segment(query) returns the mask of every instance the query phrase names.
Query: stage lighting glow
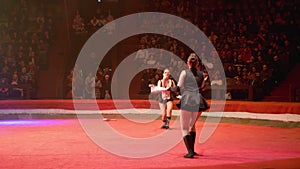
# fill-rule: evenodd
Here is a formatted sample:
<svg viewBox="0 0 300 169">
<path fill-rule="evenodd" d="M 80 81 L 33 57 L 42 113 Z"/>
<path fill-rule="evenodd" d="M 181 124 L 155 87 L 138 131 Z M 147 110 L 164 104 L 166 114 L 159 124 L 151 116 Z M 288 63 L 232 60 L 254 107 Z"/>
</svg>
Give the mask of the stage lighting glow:
<svg viewBox="0 0 300 169">
<path fill-rule="evenodd" d="M 2 120 L 4 121 L 0 121 L 0 126 L 40 126 L 55 125 L 65 123 L 61 120 Z"/>
</svg>

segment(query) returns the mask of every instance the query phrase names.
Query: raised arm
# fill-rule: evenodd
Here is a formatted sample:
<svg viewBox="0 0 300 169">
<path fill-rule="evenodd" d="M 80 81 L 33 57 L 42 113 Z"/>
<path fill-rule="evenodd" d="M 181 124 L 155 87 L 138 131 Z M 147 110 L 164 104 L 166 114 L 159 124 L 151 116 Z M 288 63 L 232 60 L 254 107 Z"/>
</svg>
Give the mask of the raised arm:
<svg viewBox="0 0 300 169">
<path fill-rule="evenodd" d="M 203 76 L 204 78 L 201 85 L 201 89 L 203 89 L 205 86 L 205 82 L 207 81 L 208 77 L 209 76 L 205 73 L 203 73 Z"/>
<path fill-rule="evenodd" d="M 162 87 L 162 81 L 160 80 L 158 80 L 157 85 L 158 87 Z"/>
</svg>

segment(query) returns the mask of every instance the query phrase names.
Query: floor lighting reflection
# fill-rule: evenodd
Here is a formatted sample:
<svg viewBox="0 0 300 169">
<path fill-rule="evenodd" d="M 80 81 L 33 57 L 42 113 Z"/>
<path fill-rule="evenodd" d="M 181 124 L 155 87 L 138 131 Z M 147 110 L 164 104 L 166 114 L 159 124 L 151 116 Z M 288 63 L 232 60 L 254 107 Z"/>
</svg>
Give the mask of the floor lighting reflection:
<svg viewBox="0 0 300 169">
<path fill-rule="evenodd" d="M 62 124 L 66 122 L 65 120 L 0 120 L 0 126 L 42 126 L 53 125 Z"/>
</svg>

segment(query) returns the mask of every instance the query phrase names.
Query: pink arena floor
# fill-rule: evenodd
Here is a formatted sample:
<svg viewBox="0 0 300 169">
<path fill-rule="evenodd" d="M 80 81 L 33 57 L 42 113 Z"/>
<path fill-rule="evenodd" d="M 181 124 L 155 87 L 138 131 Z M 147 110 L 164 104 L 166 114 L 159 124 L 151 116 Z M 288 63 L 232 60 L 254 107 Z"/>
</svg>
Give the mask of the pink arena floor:
<svg viewBox="0 0 300 169">
<path fill-rule="evenodd" d="M 197 156 L 193 159 L 186 159 L 182 156 L 187 152 L 182 141 L 167 151 L 155 156 L 146 158 L 128 158 L 119 156 L 111 153 L 103 149 L 89 138 L 76 117 L 69 119 L 38 119 L 0 120 L 0 168 L 3 169 L 89 169 L 113 169 L 117 168 L 140 169 L 161 169 L 165 168 L 184 169 L 191 169 L 202 168 L 208 169 L 235 168 L 240 169 L 244 168 L 257 169 L 292 169 L 300 168 L 300 128 L 284 128 L 246 124 L 227 123 L 223 122 L 219 124 L 214 133 L 206 142 L 201 144 L 197 142 L 195 148 L 201 156 Z M 104 122 L 124 135 L 134 137 L 147 138 L 167 131 L 159 128 L 161 124 L 160 120 L 155 120 L 150 123 L 138 124 L 122 118 Z M 205 122 L 199 121 L 197 125 L 198 131 L 198 135 Z M 119 139 L 111 140 L 112 144 L 122 144 Z M 180 128 L 173 127 L 169 132 L 177 132 Z M 152 143 L 154 148 L 157 143 Z M 173 125 L 176 120 L 172 120 Z M 132 151 L 136 151 L 133 147 Z"/>
</svg>

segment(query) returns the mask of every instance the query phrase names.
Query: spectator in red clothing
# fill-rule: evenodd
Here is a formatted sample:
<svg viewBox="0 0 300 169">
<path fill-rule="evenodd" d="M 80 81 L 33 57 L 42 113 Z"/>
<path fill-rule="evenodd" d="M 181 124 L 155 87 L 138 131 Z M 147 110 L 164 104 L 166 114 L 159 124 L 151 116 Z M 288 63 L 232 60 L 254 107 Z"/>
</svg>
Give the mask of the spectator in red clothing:
<svg viewBox="0 0 300 169">
<path fill-rule="evenodd" d="M 241 55 L 242 59 L 243 62 L 245 63 L 249 61 L 252 55 L 252 51 L 250 47 L 245 43 L 243 43 L 242 47 L 239 49 L 238 54 Z"/>
</svg>

